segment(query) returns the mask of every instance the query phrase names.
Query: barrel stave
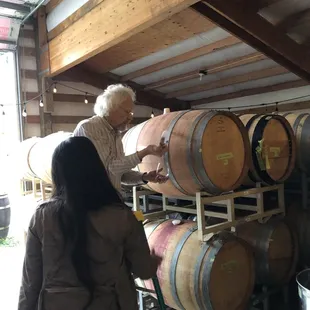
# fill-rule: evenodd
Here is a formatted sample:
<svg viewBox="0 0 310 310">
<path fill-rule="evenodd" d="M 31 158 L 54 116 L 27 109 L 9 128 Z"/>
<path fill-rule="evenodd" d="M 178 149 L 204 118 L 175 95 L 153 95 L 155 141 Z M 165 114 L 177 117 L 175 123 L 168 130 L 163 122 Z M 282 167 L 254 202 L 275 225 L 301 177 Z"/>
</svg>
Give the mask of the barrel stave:
<svg viewBox="0 0 310 310">
<path fill-rule="evenodd" d="M 9 200 L 8 195 L 0 195 L 0 239 L 3 239 L 7 237 L 11 220 L 11 211 L 10 204 Z"/>
</svg>

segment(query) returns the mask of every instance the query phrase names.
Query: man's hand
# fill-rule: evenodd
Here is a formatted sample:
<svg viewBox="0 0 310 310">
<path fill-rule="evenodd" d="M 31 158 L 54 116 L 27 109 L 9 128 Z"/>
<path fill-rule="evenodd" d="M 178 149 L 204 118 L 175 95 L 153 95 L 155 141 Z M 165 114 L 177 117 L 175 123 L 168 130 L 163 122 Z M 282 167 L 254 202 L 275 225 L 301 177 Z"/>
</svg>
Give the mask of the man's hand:
<svg viewBox="0 0 310 310">
<path fill-rule="evenodd" d="M 145 156 L 149 155 L 153 155 L 158 157 L 162 157 L 168 150 L 168 146 L 164 141 L 164 137 L 162 137 L 160 142 L 159 145 L 150 145 L 148 146 L 144 149 L 138 152 L 138 155 L 141 161 Z"/>
<path fill-rule="evenodd" d="M 157 183 L 161 184 L 166 182 L 169 178 L 170 177 L 162 175 L 159 173 L 163 170 L 162 168 L 157 171 L 155 170 L 147 173 L 143 175 L 143 181 L 145 181 L 153 183 Z"/>
</svg>

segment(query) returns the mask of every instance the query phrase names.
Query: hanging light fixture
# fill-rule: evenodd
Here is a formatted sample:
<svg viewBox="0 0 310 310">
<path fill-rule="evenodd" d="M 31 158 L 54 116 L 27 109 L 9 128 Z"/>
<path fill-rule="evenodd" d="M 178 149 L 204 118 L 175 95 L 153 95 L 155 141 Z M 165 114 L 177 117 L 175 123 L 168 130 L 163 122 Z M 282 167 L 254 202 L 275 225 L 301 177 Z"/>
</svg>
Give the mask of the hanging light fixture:
<svg viewBox="0 0 310 310">
<path fill-rule="evenodd" d="M 57 90 L 56 83 L 54 84 L 53 93 L 57 93 Z"/>
<path fill-rule="evenodd" d="M 43 98 L 41 94 L 39 106 L 42 107 L 44 107 Z"/>
<path fill-rule="evenodd" d="M 85 93 L 85 97 L 84 102 L 86 104 L 90 103 L 89 102 L 87 98 L 87 93 Z"/>
<path fill-rule="evenodd" d="M 27 117 L 26 105 L 24 105 L 24 108 L 22 114 L 23 117 Z"/>
<path fill-rule="evenodd" d="M 154 118 L 155 114 L 154 116 L 154 113 L 152 109 L 151 118 Z"/>
</svg>

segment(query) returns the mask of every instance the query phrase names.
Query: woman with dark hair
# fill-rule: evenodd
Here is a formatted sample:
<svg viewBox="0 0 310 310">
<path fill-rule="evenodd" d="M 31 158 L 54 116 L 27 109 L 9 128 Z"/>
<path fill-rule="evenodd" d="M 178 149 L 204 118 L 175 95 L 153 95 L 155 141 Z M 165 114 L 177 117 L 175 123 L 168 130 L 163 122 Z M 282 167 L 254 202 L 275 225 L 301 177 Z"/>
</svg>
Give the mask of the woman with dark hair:
<svg viewBox="0 0 310 310">
<path fill-rule="evenodd" d="M 132 273 L 143 279 L 148 279 L 155 275 L 159 259 L 156 255 L 151 255 L 143 228 L 127 206 L 123 204 L 111 183 L 105 169 L 93 144 L 89 139 L 82 137 L 72 137 L 60 144 L 54 152 L 52 162 L 52 175 L 54 190 L 51 200 L 42 204 L 37 210 L 30 222 L 23 271 L 23 276 L 19 302 L 19 310 L 121 310 L 137 310 L 137 298 Z"/>
</svg>

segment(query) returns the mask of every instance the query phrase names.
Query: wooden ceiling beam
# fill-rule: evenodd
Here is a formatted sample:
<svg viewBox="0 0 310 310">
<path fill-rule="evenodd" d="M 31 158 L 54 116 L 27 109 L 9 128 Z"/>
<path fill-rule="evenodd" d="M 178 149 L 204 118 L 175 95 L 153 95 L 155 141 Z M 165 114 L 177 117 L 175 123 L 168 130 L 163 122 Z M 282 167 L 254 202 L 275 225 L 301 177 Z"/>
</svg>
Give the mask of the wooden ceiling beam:
<svg viewBox="0 0 310 310">
<path fill-rule="evenodd" d="M 52 77 L 71 68 L 125 40 L 132 36 L 181 11 L 191 5 L 197 2 L 197 0 L 171 0 L 167 1 L 157 0 L 107 0 L 103 1 L 65 30 L 55 38 L 49 42 L 50 70 Z"/>
<path fill-rule="evenodd" d="M 275 67 L 254 71 L 236 76 L 225 78 L 204 84 L 186 88 L 166 94 L 166 98 L 180 97 L 209 90 L 213 89 L 220 88 L 231 85 L 252 81 L 283 74 L 288 73 L 287 69 L 280 66 Z"/>
<path fill-rule="evenodd" d="M 276 25 L 278 27 L 277 28 L 286 33 L 289 33 L 291 29 L 293 29 L 303 22 L 309 22 L 310 16 L 310 8 L 303 10 L 294 14 L 289 16 Z"/>
<path fill-rule="evenodd" d="M 217 27 L 217 26 L 200 14 L 190 8 L 188 8 L 140 32 L 121 43 L 116 45 L 86 61 L 87 64 L 90 69 L 98 73 L 105 73 L 151 54 L 167 48 L 187 39 L 191 38 L 203 32 L 207 32 Z"/>
<path fill-rule="evenodd" d="M 175 99 L 168 99 L 164 98 L 162 94 L 154 91 L 152 92 L 148 92 L 144 91 L 142 86 L 132 82 L 126 84 L 131 87 L 135 90 L 138 104 L 150 106 L 154 108 L 162 109 L 168 107 L 173 110 L 177 110 L 188 109 L 190 106 L 188 102 L 183 101 Z M 115 76 L 113 78 L 109 77 L 104 74 L 100 74 L 92 72 L 87 70 L 81 66 L 77 66 L 73 68 L 62 74 L 57 76 L 54 80 L 62 80 L 63 78 L 68 81 L 69 78 L 73 81 L 78 81 L 90 85 L 100 89 L 105 89 L 109 85 L 119 83 L 119 77 Z"/>
<path fill-rule="evenodd" d="M 296 102 L 279 104 L 277 105 L 278 111 L 279 112 L 287 112 L 299 110 L 310 109 L 310 101 L 304 101 L 300 102 Z M 239 114 L 256 114 L 267 113 L 271 113 L 276 111 L 276 104 L 272 105 L 253 108 L 249 108 L 237 110 L 235 112 Z"/>
<path fill-rule="evenodd" d="M 60 4 L 63 0 L 50 0 L 46 5 L 46 13 L 48 14 Z"/>
<path fill-rule="evenodd" d="M 202 71 L 207 75 L 216 73 L 231 69 L 233 68 L 263 60 L 267 58 L 266 56 L 258 52 L 256 52 L 251 54 L 235 58 L 218 63 L 206 68 L 189 72 L 176 76 L 161 80 L 157 82 L 146 85 L 145 90 L 158 89 L 158 88 L 190 80 L 195 78 L 199 78 L 199 72 Z"/>
<path fill-rule="evenodd" d="M 213 52 L 221 50 L 232 46 L 241 43 L 240 40 L 232 36 L 229 37 L 210 44 L 190 51 L 185 53 L 163 61 L 149 66 L 128 74 L 122 77 L 121 80 L 123 82 L 135 79 L 141 76 L 143 76 L 163 69 L 174 65 L 179 64 L 198 57 L 209 54 Z"/>
<path fill-rule="evenodd" d="M 191 6 L 197 11 L 214 22 L 216 24 L 230 32 L 241 39 L 248 44 L 269 57 L 292 72 L 304 79 L 310 82 L 310 60 L 308 50 L 297 43 L 279 30 L 258 14 L 252 12 L 242 11 L 236 4 L 235 0 L 230 0 L 230 6 L 223 0 L 206 0 Z"/>
<path fill-rule="evenodd" d="M 272 92 L 284 90 L 297 88 L 309 85 L 309 83 L 303 80 L 299 80 L 295 81 L 291 81 L 277 84 L 268 86 L 262 87 L 253 88 L 225 94 L 219 95 L 214 96 L 201 99 L 192 101 L 191 104 L 193 106 L 223 101 L 225 100 L 236 99 L 244 97 L 257 95 Z"/>
</svg>

